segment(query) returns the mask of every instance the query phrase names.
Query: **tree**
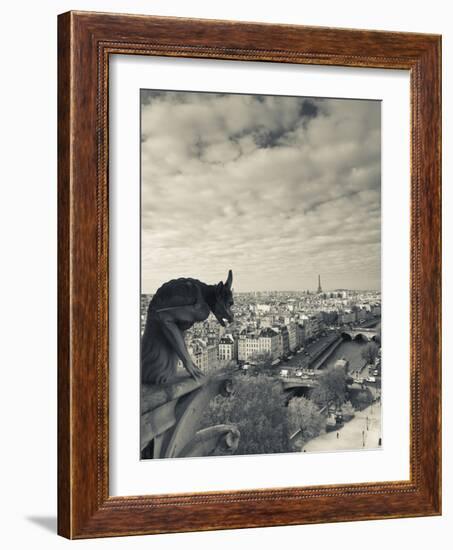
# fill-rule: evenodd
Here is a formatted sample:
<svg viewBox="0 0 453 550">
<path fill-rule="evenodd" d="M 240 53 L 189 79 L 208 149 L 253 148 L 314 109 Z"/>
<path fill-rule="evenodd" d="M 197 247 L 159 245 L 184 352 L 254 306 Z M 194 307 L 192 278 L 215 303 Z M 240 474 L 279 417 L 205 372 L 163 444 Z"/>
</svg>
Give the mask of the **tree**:
<svg viewBox="0 0 453 550">
<path fill-rule="evenodd" d="M 363 349 L 361 353 L 362 358 L 369 364 L 374 364 L 376 357 L 377 359 L 378 353 L 378 346 L 374 343 L 368 343 Z"/>
<path fill-rule="evenodd" d="M 367 388 L 351 394 L 351 402 L 353 406 L 356 410 L 362 410 L 370 405 L 373 401 L 373 397 L 370 390 Z"/>
<path fill-rule="evenodd" d="M 288 420 L 291 434 L 293 434 L 299 430 L 300 430 L 300 439 L 304 443 L 317 436 L 321 432 L 325 425 L 325 420 L 317 406 L 310 400 L 303 397 L 291 399 L 288 405 Z"/>
<path fill-rule="evenodd" d="M 234 377 L 234 392 L 232 396 L 228 397 L 217 396 L 210 404 L 203 417 L 201 428 L 207 427 L 219 424 L 233 424 L 237 426 L 240 432 L 240 439 L 238 448 L 235 453 L 240 455 L 249 454 L 278 453 L 290 451 L 288 417 L 284 392 L 280 381 L 260 373 L 257 377 Z"/>
<path fill-rule="evenodd" d="M 311 396 L 312 400 L 321 408 L 333 405 L 340 407 L 344 402 L 346 398 L 347 386 L 347 376 L 343 367 L 330 367 L 328 370 L 324 371 L 318 379 L 318 386 L 313 389 Z"/>
<path fill-rule="evenodd" d="M 374 339 L 378 346 L 382 345 L 381 344 L 382 337 L 381 334 L 381 328 L 379 325 L 379 327 L 376 334 L 375 339 Z"/>
<path fill-rule="evenodd" d="M 355 416 L 355 410 L 351 402 L 352 401 L 346 401 L 342 406 L 342 413 L 345 420 L 348 420 Z"/>
<path fill-rule="evenodd" d="M 250 363 L 251 363 L 260 369 L 270 368 L 272 361 L 272 355 L 270 352 L 266 351 L 264 352 L 259 352 L 252 355 L 249 359 Z"/>
</svg>

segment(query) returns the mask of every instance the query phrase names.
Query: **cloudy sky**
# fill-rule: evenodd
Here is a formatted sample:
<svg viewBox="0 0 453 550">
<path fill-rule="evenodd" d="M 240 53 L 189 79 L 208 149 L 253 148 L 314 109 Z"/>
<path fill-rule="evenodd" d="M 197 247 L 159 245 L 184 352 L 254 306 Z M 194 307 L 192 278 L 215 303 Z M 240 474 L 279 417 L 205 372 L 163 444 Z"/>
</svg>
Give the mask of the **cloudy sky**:
<svg viewBox="0 0 453 550">
<path fill-rule="evenodd" d="M 317 289 L 317 275 L 321 274 L 323 288 L 380 289 L 380 124 L 380 103 L 374 101 L 141 90 L 142 132 L 142 291 L 149 294 L 170 278 L 189 276 L 213 283 L 225 278 L 228 270 L 233 269 L 235 291 Z"/>
</svg>

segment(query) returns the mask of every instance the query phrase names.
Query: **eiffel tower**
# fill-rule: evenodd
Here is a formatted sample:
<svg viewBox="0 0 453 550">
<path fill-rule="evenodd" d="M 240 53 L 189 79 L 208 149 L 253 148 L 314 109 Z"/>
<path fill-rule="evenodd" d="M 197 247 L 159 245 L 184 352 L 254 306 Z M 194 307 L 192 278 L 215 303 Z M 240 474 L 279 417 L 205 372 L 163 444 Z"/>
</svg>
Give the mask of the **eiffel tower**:
<svg viewBox="0 0 453 550">
<path fill-rule="evenodd" d="M 318 276 L 318 288 L 317 292 L 320 293 L 322 293 L 321 281 L 320 276 L 319 274 Z"/>
</svg>

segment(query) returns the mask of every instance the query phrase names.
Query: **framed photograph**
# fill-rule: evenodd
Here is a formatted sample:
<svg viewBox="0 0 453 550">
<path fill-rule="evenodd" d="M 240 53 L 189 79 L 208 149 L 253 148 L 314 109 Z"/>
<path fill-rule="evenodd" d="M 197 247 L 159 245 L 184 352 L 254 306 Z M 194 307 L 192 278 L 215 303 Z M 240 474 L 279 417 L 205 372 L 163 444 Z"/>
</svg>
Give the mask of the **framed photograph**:
<svg viewBox="0 0 453 550">
<path fill-rule="evenodd" d="M 441 369 L 440 295 L 441 135 L 440 37 L 435 35 L 79 12 L 59 15 L 58 195 L 59 211 L 58 531 L 67 539 L 436 515 L 441 514 Z"/>
</svg>

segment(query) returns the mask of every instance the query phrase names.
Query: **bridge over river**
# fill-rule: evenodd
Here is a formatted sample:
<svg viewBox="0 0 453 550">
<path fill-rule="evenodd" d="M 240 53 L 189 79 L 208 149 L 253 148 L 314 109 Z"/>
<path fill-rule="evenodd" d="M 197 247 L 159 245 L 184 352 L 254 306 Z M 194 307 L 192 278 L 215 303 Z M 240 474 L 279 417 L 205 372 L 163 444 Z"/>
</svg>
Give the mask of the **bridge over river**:
<svg viewBox="0 0 453 550">
<path fill-rule="evenodd" d="M 306 377 L 302 376 L 300 377 L 289 377 L 282 379 L 282 383 L 284 391 L 299 390 L 310 390 L 318 386 L 317 376 L 311 377 Z M 368 387 L 368 384 L 360 384 L 356 382 L 351 382 L 348 386 L 349 389 L 358 391 L 363 389 L 364 385 Z"/>
<path fill-rule="evenodd" d="M 312 378 L 300 377 L 288 377 L 283 379 L 282 380 L 283 390 L 303 389 L 312 389 L 318 385 L 318 381 Z"/>
<path fill-rule="evenodd" d="M 349 361 L 351 370 L 357 370 L 358 367 L 363 365 L 363 360 L 361 356 L 361 348 L 367 343 L 371 341 L 375 341 L 379 331 L 379 326 L 374 328 L 362 327 L 353 327 L 339 331 L 334 331 L 314 342 L 306 346 L 304 351 L 296 354 L 288 361 L 282 363 L 280 367 L 283 369 L 289 369 L 289 376 L 293 370 L 306 370 L 315 372 L 330 365 L 335 363 L 335 361 L 344 357 Z M 377 324 L 379 320 L 373 322 Z"/>
<path fill-rule="evenodd" d="M 355 329 L 346 330 L 342 331 L 341 334 L 342 338 L 346 339 L 355 340 L 362 340 L 366 342 L 375 341 L 378 334 L 377 330 L 373 328 L 353 328 Z"/>
</svg>

